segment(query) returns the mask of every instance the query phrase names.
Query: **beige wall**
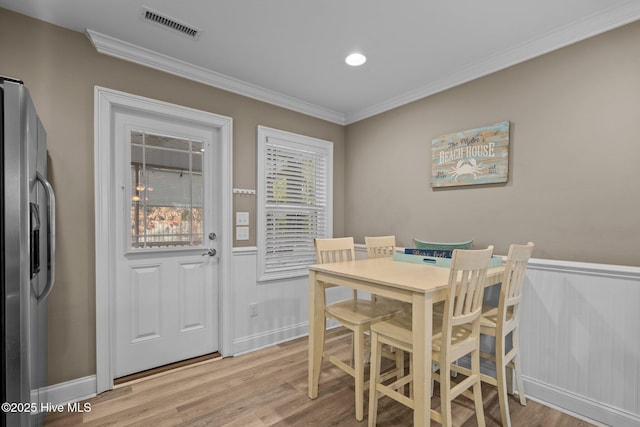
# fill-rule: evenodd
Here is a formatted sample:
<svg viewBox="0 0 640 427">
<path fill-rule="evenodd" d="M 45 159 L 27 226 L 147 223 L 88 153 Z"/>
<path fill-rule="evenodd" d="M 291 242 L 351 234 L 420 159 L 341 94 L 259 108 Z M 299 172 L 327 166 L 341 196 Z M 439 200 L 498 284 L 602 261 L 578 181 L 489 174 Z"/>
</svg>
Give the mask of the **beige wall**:
<svg viewBox="0 0 640 427">
<path fill-rule="evenodd" d="M 411 245 L 412 237 L 438 241 L 474 240 L 477 247 L 495 244 L 495 253 L 506 254 L 509 243 L 532 240 L 537 244 L 534 257 L 551 259 L 640 266 L 640 130 L 640 21 L 610 32 L 348 126 L 346 160 L 346 233 L 362 243 L 365 235 L 396 234 L 400 245 Z M 433 190 L 430 186 L 431 139 L 444 134 L 505 121 L 511 121 L 510 174 L 508 184 Z"/>
<path fill-rule="evenodd" d="M 127 62 L 98 54 L 84 35 L 0 9 L 0 74 L 22 79 L 31 93 L 48 135 L 49 171 L 57 196 L 57 280 L 49 302 L 49 383 L 53 384 L 95 374 L 95 297 L 93 111 L 94 84 L 232 117 L 233 123 L 234 188 L 256 189 L 256 125 L 263 125 L 335 142 L 334 233 L 341 235 L 344 229 L 344 127 Z M 249 211 L 255 226 L 255 196 L 233 196 L 236 209 Z M 251 227 L 251 241 L 241 243 L 255 246 L 255 227 Z"/>
</svg>

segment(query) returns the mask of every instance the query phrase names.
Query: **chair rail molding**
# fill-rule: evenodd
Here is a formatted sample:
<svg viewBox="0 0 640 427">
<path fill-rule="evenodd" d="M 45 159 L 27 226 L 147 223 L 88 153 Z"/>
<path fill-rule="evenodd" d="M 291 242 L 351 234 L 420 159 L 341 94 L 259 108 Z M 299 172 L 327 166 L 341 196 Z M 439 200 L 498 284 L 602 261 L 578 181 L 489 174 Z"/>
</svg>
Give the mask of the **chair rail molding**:
<svg viewBox="0 0 640 427">
<path fill-rule="evenodd" d="M 554 272 L 580 274 L 591 276 L 595 276 L 626 279 L 633 279 L 640 280 L 640 267 L 591 263 L 567 261 L 563 261 L 544 259 L 533 259 L 529 260 L 528 269 Z"/>
</svg>

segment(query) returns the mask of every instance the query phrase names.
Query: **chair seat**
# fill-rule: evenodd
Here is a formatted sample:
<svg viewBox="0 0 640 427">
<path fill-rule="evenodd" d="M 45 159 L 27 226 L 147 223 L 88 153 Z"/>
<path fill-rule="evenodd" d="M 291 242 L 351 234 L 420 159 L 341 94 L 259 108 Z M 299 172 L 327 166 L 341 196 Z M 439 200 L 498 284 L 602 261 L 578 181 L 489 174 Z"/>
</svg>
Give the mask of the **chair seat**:
<svg viewBox="0 0 640 427">
<path fill-rule="evenodd" d="M 326 312 L 327 316 L 334 318 L 342 322 L 347 322 L 353 325 L 364 325 L 382 321 L 390 318 L 403 312 L 402 308 L 396 305 L 360 299 L 355 300 L 349 299 L 330 304 L 326 306 Z"/>
<path fill-rule="evenodd" d="M 412 339 L 412 319 L 408 316 L 399 316 L 385 321 L 374 324 L 371 326 L 371 330 L 383 336 L 392 337 L 397 341 L 405 344 L 411 347 Z"/>
<path fill-rule="evenodd" d="M 385 337 L 392 337 L 395 342 L 403 344 L 410 349 L 412 348 L 412 319 L 408 316 L 399 316 L 388 320 L 371 325 L 371 330 Z M 442 328 L 442 318 L 434 316 L 432 324 L 432 331 L 434 350 L 436 350 L 436 342 L 438 347 L 438 352 L 440 347 L 438 338 L 441 334 Z M 465 334 L 460 334 L 461 336 Z"/>
<path fill-rule="evenodd" d="M 397 317 L 371 325 L 371 330 L 381 335 L 388 337 L 393 337 L 394 341 L 402 342 L 411 348 L 412 338 L 412 325 L 411 318 L 407 316 Z M 434 317 L 432 325 L 432 348 L 434 352 L 439 352 L 441 348 L 442 322 L 442 318 Z M 471 334 L 471 330 L 462 326 L 453 327 L 452 336 L 452 346 L 462 342 L 468 338 Z"/>
<path fill-rule="evenodd" d="M 472 331 L 464 326 L 457 326 L 452 328 L 451 347 L 454 348 L 459 344 L 460 344 L 466 340 L 471 336 Z M 434 333 L 432 344 L 432 352 L 440 352 L 442 345 L 442 339 L 441 341 L 442 332 Z M 434 328 L 436 322 L 434 319 Z M 440 329 L 441 331 L 441 324 Z"/>
</svg>

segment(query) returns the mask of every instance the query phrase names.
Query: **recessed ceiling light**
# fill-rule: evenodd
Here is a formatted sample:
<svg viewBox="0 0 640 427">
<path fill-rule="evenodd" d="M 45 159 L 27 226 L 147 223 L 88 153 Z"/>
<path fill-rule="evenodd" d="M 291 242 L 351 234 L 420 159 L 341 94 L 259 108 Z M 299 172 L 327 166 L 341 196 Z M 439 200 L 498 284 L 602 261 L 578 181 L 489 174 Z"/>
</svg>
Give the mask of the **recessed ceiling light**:
<svg viewBox="0 0 640 427">
<path fill-rule="evenodd" d="M 346 63 L 351 66 L 359 66 L 365 63 L 366 61 L 366 57 L 362 54 L 358 53 L 354 53 L 349 55 L 348 55 L 345 60 Z"/>
</svg>

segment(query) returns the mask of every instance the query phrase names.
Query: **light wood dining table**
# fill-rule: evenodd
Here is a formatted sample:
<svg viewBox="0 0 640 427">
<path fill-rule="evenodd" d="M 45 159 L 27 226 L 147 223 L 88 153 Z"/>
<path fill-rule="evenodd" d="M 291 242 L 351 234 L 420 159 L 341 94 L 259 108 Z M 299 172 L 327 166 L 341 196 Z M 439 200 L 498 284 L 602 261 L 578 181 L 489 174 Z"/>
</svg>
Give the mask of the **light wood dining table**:
<svg viewBox="0 0 640 427">
<path fill-rule="evenodd" d="M 432 265 L 395 261 L 391 258 L 377 258 L 335 263 L 313 265 L 309 267 L 309 337 L 308 370 L 308 395 L 312 400 L 318 397 L 325 327 L 326 287 L 343 286 L 410 303 L 412 307 L 413 342 L 414 410 L 414 426 L 430 426 L 430 396 L 432 341 L 432 324 L 433 304 L 444 300 L 449 278 L 449 268 Z M 489 268 L 487 275 L 486 287 L 501 282 L 504 266 Z"/>
</svg>

